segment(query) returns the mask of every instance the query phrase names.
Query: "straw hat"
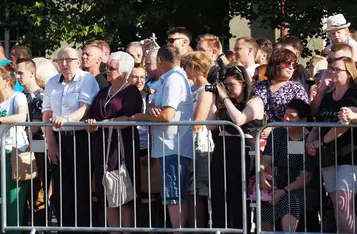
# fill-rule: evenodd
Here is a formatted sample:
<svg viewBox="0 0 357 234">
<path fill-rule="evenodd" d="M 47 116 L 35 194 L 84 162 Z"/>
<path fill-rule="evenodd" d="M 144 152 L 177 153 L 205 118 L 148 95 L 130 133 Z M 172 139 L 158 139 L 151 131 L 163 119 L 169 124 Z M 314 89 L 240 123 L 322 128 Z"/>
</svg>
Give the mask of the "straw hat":
<svg viewBox="0 0 357 234">
<path fill-rule="evenodd" d="M 350 25 L 350 23 L 347 23 L 346 19 L 345 18 L 342 14 L 339 14 L 335 15 L 328 17 L 327 22 L 326 21 L 327 26 L 325 30 L 327 32 L 332 30 L 336 30 L 344 28 L 348 28 Z"/>
</svg>

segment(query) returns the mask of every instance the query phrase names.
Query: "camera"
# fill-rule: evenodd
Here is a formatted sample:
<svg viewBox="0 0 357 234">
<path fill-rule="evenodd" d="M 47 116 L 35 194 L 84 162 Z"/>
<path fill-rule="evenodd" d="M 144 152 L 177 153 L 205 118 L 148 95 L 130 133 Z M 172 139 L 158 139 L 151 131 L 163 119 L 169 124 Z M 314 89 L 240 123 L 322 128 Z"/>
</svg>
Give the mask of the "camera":
<svg viewBox="0 0 357 234">
<path fill-rule="evenodd" d="M 205 86 L 205 90 L 206 92 L 210 92 L 217 93 L 217 84 L 223 82 L 225 78 L 225 74 L 226 72 L 224 64 L 222 58 L 218 58 L 217 61 L 216 59 L 217 65 L 214 65 L 214 68 L 211 68 L 211 70 L 207 78 L 207 79 L 210 84 Z"/>
</svg>

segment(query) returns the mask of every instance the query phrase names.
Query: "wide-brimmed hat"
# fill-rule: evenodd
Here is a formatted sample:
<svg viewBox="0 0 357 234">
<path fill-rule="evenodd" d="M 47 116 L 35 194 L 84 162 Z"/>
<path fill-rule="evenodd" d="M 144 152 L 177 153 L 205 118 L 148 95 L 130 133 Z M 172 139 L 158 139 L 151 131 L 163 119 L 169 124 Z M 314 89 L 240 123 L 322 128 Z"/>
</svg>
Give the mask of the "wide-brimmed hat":
<svg viewBox="0 0 357 234">
<path fill-rule="evenodd" d="M 342 14 L 336 14 L 338 15 L 334 15 L 327 18 L 326 26 L 327 24 L 327 26 L 325 30 L 327 32 L 332 30 L 336 30 L 344 28 L 348 28 L 350 25 L 350 23 L 347 23 L 346 19 L 345 18 Z"/>
</svg>

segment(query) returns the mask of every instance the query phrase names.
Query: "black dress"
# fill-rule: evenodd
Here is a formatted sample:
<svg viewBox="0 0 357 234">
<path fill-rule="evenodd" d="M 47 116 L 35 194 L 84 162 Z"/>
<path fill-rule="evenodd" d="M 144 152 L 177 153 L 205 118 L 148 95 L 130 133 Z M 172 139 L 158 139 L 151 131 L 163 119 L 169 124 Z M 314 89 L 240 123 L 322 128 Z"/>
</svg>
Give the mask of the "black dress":
<svg viewBox="0 0 357 234">
<path fill-rule="evenodd" d="M 275 185 L 278 189 L 282 189 L 294 181 L 301 171 L 313 172 L 315 169 L 318 157 L 311 157 L 306 154 L 305 157 L 305 169 L 303 163 L 303 154 L 290 154 L 288 159 L 288 143 L 287 145 L 288 137 L 286 128 L 278 128 L 273 130 L 273 133 L 269 135 L 268 141 L 263 154 L 271 157 L 274 150 L 274 157 L 273 166 L 276 168 Z M 316 175 L 306 186 L 306 190 L 302 189 L 294 190 L 290 191 L 290 201 L 287 193 L 275 206 L 275 211 L 273 211 L 273 205 L 262 203 L 261 210 L 261 216 L 262 222 L 273 222 L 290 213 L 291 215 L 300 220 L 304 213 L 305 191 L 306 193 L 306 211 L 313 211 L 319 208 L 319 198 L 318 181 Z M 272 134 L 275 138 L 273 143 Z M 274 149 L 271 149 L 273 145 Z"/>
</svg>

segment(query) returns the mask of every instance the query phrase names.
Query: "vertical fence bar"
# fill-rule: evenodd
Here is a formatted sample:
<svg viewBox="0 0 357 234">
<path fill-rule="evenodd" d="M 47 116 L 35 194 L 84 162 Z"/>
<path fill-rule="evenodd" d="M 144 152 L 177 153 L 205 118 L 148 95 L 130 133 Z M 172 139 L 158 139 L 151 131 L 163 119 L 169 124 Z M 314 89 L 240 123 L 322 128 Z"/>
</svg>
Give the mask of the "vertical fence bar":
<svg viewBox="0 0 357 234">
<path fill-rule="evenodd" d="M 355 226 L 355 201 L 354 197 L 355 193 L 355 182 L 354 184 L 355 177 L 355 173 L 354 168 L 355 170 L 354 159 L 354 152 L 355 148 L 354 144 L 353 129 L 355 128 L 351 127 L 351 145 L 352 151 L 351 149 L 352 155 L 351 153 L 352 163 L 352 182 L 352 208 L 353 214 L 352 218 L 353 226 L 353 233 L 356 233 Z"/>
<path fill-rule="evenodd" d="M 75 227 L 79 226 L 78 225 L 78 211 L 77 190 L 77 153 L 76 140 L 76 136 L 75 134 L 76 132 L 73 127 L 73 141 L 74 159 L 74 187 L 75 207 Z M 90 179 L 90 176 L 89 177 Z"/>
<path fill-rule="evenodd" d="M 178 136 L 177 135 L 178 141 L 178 183 L 179 203 L 179 228 L 182 228 L 182 210 L 181 199 L 182 201 L 181 192 L 181 172 L 182 168 L 180 162 L 181 164 L 180 145 L 180 133 L 179 126 L 177 126 L 177 130 Z"/>
<path fill-rule="evenodd" d="M 4 232 L 5 234 L 5 229 L 7 225 L 7 205 L 6 186 L 6 152 L 5 145 L 6 133 L 11 129 L 9 128 L 6 130 L 5 130 L 1 136 L 1 162 L 2 162 L 0 166 L 1 166 L 1 204 L 2 202 L 1 208 L 2 218 L 1 216 L 2 221 L 1 226 L 3 234 Z"/>
<path fill-rule="evenodd" d="M 193 172 L 193 193 L 194 191 L 193 198 L 193 205 L 194 211 L 194 228 L 197 228 L 197 203 L 196 182 L 196 160 L 195 139 L 195 135 L 193 131 L 192 138 L 193 139 L 192 143 L 193 147 L 192 153 L 193 157 L 192 168 L 193 166 L 192 174 Z"/>
<path fill-rule="evenodd" d="M 48 155 L 47 149 L 48 147 L 46 133 L 46 129 L 44 132 L 43 130 L 44 136 L 44 140 L 45 148 L 44 153 L 45 171 L 45 183 L 44 187 L 45 187 L 44 193 L 45 197 L 45 225 L 47 228 L 49 224 L 48 219 L 49 221 L 49 214 L 48 216 L 49 210 L 48 212 L 49 204 L 52 208 L 52 204 L 50 204 L 48 192 Z M 51 213 L 52 215 L 52 210 L 51 209 Z M 52 216 L 50 217 L 52 220 Z M 53 185 L 52 188 L 53 190 Z"/>
<path fill-rule="evenodd" d="M 306 197 L 306 185 L 307 187 L 306 182 L 306 152 L 307 151 L 303 150 L 303 166 L 304 176 L 303 180 L 304 190 L 304 231 L 307 232 L 307 219 L 306 214 L 307 216 Z M 306 146 L 305 137 L 305 127 L 303 127 L 303 136 L 302 141 L 303 139 L 303 144 L 304 148 Z"/>
<path fill-rule="evenodd" d="M 59 177 L 60 195 L 60 227 L 63 227 L 63 194 L 62 171 L 62 142 L 61 131 L 56 132 L 59 134 L 59 158 L 58 162 L 60 166 L 59 167 Z"/>
<path fill-rule="evenodd" d="M 133 176 L 134 184 L 133 182 L 134 188 L 134 213 L 133 211 L 134 219 L 134 226 L 136 229 L 137 225 L 137 218 L 136 220 L 137 214 L 137 195 L 136 197 L 137 192 L 136 185 L 137 187 L 136 180 L 136 156 L 135 143 L 134 126 L 132 126 L 132 141 L 133 159 Z M 139 189 L 139 193 L 141 191 L 140 187 Z M 120 131 L 119 127 L 118 126 L 118 131 Z"/>
<path fill-rule="evenodd" d="M 338 207 L 337 207 L 339 203 L 338 202 L 337 182 L 338 178 L 338 172 L 337 168 L 338 166 L 337 149 L 338 151 L 337 144 L 337 130 L 335 126 L 334 128 L 334 132 L 335 154 L 335 177 L 336 181 L 335 188 L 336 194 L 335 199 L 336 204 L 335 211 L 337 211 L 337 213 L 335 213 L 336 221 L 337 233 L 339 233 L 339 218 L 338 220 L 339 215 L 339 211 Z"/>
<path fill-rule="evenodd" d="M 256 179 L 256 188 L 255 186 L 256 194 L 256 233 L 259 234 L 260 234 L 262 230 L 261 229 L 261 193 L 260 189 L 261 183 L 260 178 L 261 172 L 262 174 L 260 164 L 261 164 L 260 159 L 261 155 L 260 146 L 260 142 L 261 134 L 265 128 L 263 125 L 262 129 L 259 130 L 256 137 L 255 148 L 256 155 L 255 159 Z"/>
<path fill-rule="evenodd" d="M 166 189 L 166 162 L 165 149 L 165 145 L 163 140 L 162 145 L 162 153 L 163 159 L 162 157 L 163 165 L 163 185 L 164 203 L 164 228 L 166 228 L 167 224 L 167 204 Z M 165 136 L 164 131 L 161 127 L 162 131 L 162 139 L 166 139 L 164 138 Z"/>
<path fill-rule="evenodd" d="M 106 148 L 106 143 L 105 138 L 106 140 L 105 133 L 105 129 L 102 125 L 101 130 L 102 128 L 102 138 L 103 156 L 103 168 L 104 176 L 107 170 L 106 156 L 106 152 L 107 146 Z M 104 193 L 103 199 L 104 205 L 104 227 L 107 227 L 108 220 L 107 219 L 107 196 L 106 189 L 105 187 L 103 191 Z M 97 178 L 98 174 L 96 171 L 96 176 Z M 96 193 L 98 189 L 96 187 Z M 108 145 L 108 142 L 107 143 Z"/>
<path fill-rule="evenodd" d="M 272 136 L 271 140 L 272 148 L 272 199 L 274 202 L 275 198 L 275 182 L 276 177 L 275 162 L 275 148 L 274 139 L 275 141 L 274 134 L 274 128 L 272 128 L 271 131 L 270 135 Z M 276 218 L 275 211 L 275 205 L 273 205 L 273 219 L 275 222 L 275 216 Z M 274 221 L 273 228 L 274 233 L 276 230 L 276 226 Z"/>
<path fill-rule="evenodd" d="M 246 187 L 247 189 L 246 182 L 246 161 L 245 142 L 245 138 L 244 133 L 240 128 L 236 127 L 237 131 L 238 130 L 241 140 L 241 163 L 242 187 L 242 208 L 243 216 L 242 214 L 243 220 L 243 234 L 244 234 L 248 233 L 247 226 L 247 215 L 251 215 L 252 214 L 247 214 L 247 200 Z"/>
<path fill-rule="evenodd" d="M 149 126 L 146 126 L 147 130 L 147 148 L 148 168 L 148 189 L 149 209 L 149 228 L 152 228 L 152 209 L 151 204 L 152 206 L 151 197 L 151 156 L 150 139 L 150 130 Z"/>
<path fill-rule="evenodd" d="M 225 229 L 229 228 L 228 227 L 228 212 L 227 195 L 227 176 L 226 159 L 226 154 L 225 133 L 225 125 L 223 125 L 223 144 L 223 163 L 224 171 L 223 169 L 224 185 L 224 195 L 225 213 Z"/>
<path fill-rule="evenodd" d="M 321 222 L 320 231 L 322 234 L 323 230 L 324 221 L 323 218 L 323 204 L 322 195 L 323 197 L 322 190 L 323 183 L 322 168 L 322 154 L 321 145 L 320 143 L 319 150 L 319 186 L 320 192 L 319 190 L 320 196 L 320 216 Z M 318 138 L 319 142 L 323 142 L 321 140 L 321 127 L 318 127 Z"/>
<path fill-rule="evenodd" d="M 289 232 L 291 232 L 291 206 L 290 189 L 290 165 L 289 142 L 289 127 L 286 128 L 287 132 L 287 152 L 288 150 L 287 159 L 287 167 L 288 173 L 287 177 L 288 181 L 288 211 L 289 217 L 288 215 L 289 228 Z"/>
<path fill-rule="evenodd" d="M 92 194 L 93 196 L 92 187 L 92 182 L 94 178 L 92 172 L 92 161 L 91 148 L 92 150 L 91 143 L 91 135 L 89 130 L 87 133 L 88 145 L 89 149 L 88 150 L 88 154 L 89 164 L 88 168 L 89 172 L 89 207 L 90 213 L 89 215 L 90 227 L 92 227 L 92 211 L 93 213 L 92 206 Z"/>
<path fill-rule="evenodd" d="M 208 208 L 209 224 L 209 228 L 212 228 L 213 221 L 212 218 L 212 201 L 211 180 L 211 149 L 213 148 L 210 141 L 207 142 L 209 142 L 208 159 Z"/>
</svg>

